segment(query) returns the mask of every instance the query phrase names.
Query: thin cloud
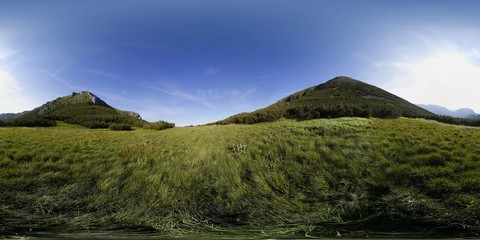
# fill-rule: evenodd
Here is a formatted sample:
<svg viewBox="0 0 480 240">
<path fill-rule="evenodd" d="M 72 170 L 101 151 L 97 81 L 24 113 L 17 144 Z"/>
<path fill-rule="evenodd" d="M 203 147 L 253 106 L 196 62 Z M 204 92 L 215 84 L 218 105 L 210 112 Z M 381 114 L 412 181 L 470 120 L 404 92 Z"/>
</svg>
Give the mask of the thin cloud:
<svg viewBox="0 0 480 240">
<path fill-rule="evenodd" d="M 246 98 L 254 93 L 255 93 L 255 92 L 257 88 L 256 87 L 252 87 L 254 88 L 251 88 L 240 95 L 240 98 Z"/>
<path fill-rule="evenodd" d="M 184 108 L 180 107 L 171 107 L 163 105 L 159 103 L 155 101 L 157 100 L 151 99 L 147 101 L 146 100 L 147 104 L 145 104 L 141 107 L 137 109 L 139 114 L 145 119 L 149 121 L 167 120 L 164 118 L 166 117 L 177 116 L 183 114 L 187 112 Z M 154 107 L 149 105 L 151 102 L 155 103 Z"/>
<path fill-rule="evenodd" d="M 89 68 L 81 68 L 78 70 L 82 71 L 105 77 L 115 80 L 119 80 L 119 77 L 115 75 L 111 74 L 110 73 L 98 70 Z"/>
<path fill-rule="evenodd" d="M 167 89 L 151 86 L 149 88 L 158 92 L 164 93 L 172 96 L 198 103 L 202 104 L 210 108 L 214 107 L 213 105 L 209 103 L 204 95 L 196 95 L 189 93 L 183 91 L 179 89 Z"/>
<path fill-rule="evenodd" d="M 232 89 L 224 92 L 227 98 L 228 97 L 238 99 L 244 99 L 248 97 L 254 93 L 256 92 L 257 87 L 253 87 L 243 92 L 240 91 L 236 89 Z"/>
<path fill-rule="evenodd" d="M 480 58 L 480 53 L 474 48 L 472 48 L 472 49 L 476 56 Z"/>
<path fill-rule="evenodd" d="M 18 52 L 14 51 L 10 51 L 8 50 L 5 52 L 2 51 L 0 54 L 0 65 L 1 63 L 0 70 L 4 69 L 2 70 L 9 72 L 10 72 L 10 69 L 6 61 L 6 57 L 7 58 L 11 56 L 16 54 Z"/>
<path fill-rule="evenodd" d="M 205 69 L 205 73 L 208 75 L 213 75 L 219 73 L 219 70 L 211 67 Z"/>
<path fill-rule="evenodd" d="M 123 104 L 127 104 L 134 105 L 138 104 L 138 102 L 130 99 L 129 98 L 121 97 L 121 94 L 117 94 L 103 91 L 95 89 L 88 89 L 88 91 L 90 91 L 94 94 L 105 100 L 107 100 L 107 103 L 111 102 L 110 100 Z"/>
<path fill-rule="evenodd" d="M 49 76 L 54 79 L 63 84 L 69 88 L 73 90 L 78 88 L 71 85 L 69 83 L 62 79 L 57 76 L 58 72 L 57 74 L 54 74 L 46 70 L 38 68 L 35 68 L 35 70 L 45 74 Z"/>
<path fill-rule="evenodd" d="M 0 56 L 0 60 L 1 66 L 0 70 L 4 69 L 2 70 L 9 72 L 10 72 L 10 70 L 6 62 L 3 57 Z"/>
<path fill-rule="evenodd" d="M 57 76 L 66 69 L 70 67 L 70 64 L 66 64 L 56 70 L 55 71 L 53 74 L 56 76 Z"/>
<path fill-rule="evenodd" d="M 264 75 L 258 76 L 255 78 L 258 80 L 262 80 L 260 82 L 264 82 L 263 79 L 264 80 L 272 78 L 272 75 L 270 75 L 266 74 L 268 75 Z"/>
<path fill-rule="evenodd" d="M 271 75 L 260 75 L 262 76 L 258 76 L 257 79 L 262 80 L 269 78 L 271 78 Z"/>
<path fill-rule="evenodd" d="M 100 45 L 92 47 L 91 47 L 87 50 L 91 53 L 110 51 L 114 51 L 115 49 L 122 48 L 127 48 L 140 49 L 158 52 L 167 52 L 180 55 L 189 55 L 184 51 L 169 45 L 158 42 L 154 44 L 147 45 L 143 44 L 125 43 L 114 44 Z"/>
</svg>

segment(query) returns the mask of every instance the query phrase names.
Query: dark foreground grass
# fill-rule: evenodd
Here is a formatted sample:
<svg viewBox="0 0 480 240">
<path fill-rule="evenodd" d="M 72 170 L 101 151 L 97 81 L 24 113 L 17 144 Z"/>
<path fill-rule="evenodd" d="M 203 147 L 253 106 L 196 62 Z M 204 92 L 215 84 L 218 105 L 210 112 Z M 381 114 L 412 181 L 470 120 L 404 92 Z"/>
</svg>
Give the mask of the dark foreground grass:
<svg viewBox="0 0 480 240">
<path fill-rule="evenodd" d="M 480 129 L 448 125 L 426 120 L 341 118 L 304 121 L 283 120 L 253 125 L 236 125 L 177 128 L 158 131 L 139 129 L 127 132 L 66 127 L 62 124 L 55 128 L 0 128 L 0 234 L 9 234 L 47 231 L 54 232 L 118 230 L 153 231 L 174 236 L 209 233 L 240 234 L 249 236 L 334 235 L 338 232 L 344 235 L 399 233 L 448 234 L 471 236 L 480 233 Z"/>
</svg>

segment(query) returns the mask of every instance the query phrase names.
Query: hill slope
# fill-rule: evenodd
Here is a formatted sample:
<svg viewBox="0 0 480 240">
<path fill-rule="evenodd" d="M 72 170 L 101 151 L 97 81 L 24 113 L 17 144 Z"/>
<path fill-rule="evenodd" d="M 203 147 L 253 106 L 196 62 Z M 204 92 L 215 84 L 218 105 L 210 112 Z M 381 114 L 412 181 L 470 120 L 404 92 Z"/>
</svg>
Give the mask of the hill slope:
<svg viewBox="0 0 480 240">
<path fill-rule="evenodd" d="M 15 116 L 13 121 L 25 122 L 43 120 L 57 120 L 80 125 L 92 128 L 103 128 L 107 127 L 112 123 L 123 123 L 141 126 L 143 122 L 141 118 L 137 113 L 118 110 L 112 107 L 102 100 L 93 94 L 87 91 L 85 91 L 78 93 L 73 93 L 70 95 L 58 98 L 32 110 L 24 112 Z"/>
<path fill-rule="evenodd" d="M 299 91 L 265 108 L 249 113 L 243 113 L 235 115 L 218 123 L 251 123 L 271 121 L 284 117 L 298 119 L 330 118 L 350 116 L 363 117 L 372 117 L 389 118 L 402 116 L 411 117 L 424 117 L 432 115 L 430 112 L 386 91 L 379 88 L 348 77 L 335 77 L 325 83 Z"/>
</svg>

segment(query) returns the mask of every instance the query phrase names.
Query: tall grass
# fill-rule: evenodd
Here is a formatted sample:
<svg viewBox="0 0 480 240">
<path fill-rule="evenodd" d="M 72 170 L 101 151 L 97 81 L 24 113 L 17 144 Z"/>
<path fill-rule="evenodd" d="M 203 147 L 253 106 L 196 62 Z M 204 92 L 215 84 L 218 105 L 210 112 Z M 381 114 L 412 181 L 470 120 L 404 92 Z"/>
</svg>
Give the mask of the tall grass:
<svg viewBox="0 0 480 240">
<path fill-rule="evenodd" d="M 153 229 L 167 233 L 180 234 L 208 231 L 242 231 L 253 230 L 256 234 L 307 233 L 335 234 L 337 230 L 344 231 L 370 219 L 399 219 L 450 228 L 460 227 L 472 232 L 479 232 L 480 208 L 480 157 L 480 129 L 447 125 L 431 121 L 410 119 L 385 119 L 341 118 L 303 121 L 284 120 L 253 125 L 235 125 L 177 128 L 161 131 L 138 130 L 126 132 L 67 127 L 45 128 L 0 128 L 0 232 L 8 233 L 59 229 L 87 230 L 120 228 L 125 229 Z"/>
</svg>

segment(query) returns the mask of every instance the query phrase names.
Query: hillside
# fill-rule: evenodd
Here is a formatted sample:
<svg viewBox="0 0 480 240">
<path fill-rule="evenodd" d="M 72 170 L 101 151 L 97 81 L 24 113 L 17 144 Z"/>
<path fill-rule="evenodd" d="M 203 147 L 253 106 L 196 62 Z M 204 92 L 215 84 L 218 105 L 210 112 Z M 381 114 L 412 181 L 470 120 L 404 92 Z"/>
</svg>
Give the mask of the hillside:
<svg viewBox="0 0 480 240">
<path fill-rule="evenodd" d="M 48 125 L 54 124 L 54 121 L 63 121 L 67 123 L 77 124 L 91 128 L 106 128 L 112 123 L 122 123 L 137 126 L 142 126 L 144 122 L 141 118 L 139 114 L 133 112 L 123 111 L 114 108 L 93 94 L 87 91 L 84 91 L 79 93 L 73 93 L 70 95 L 58 98 L 32 110 L 15 115 L 10 121 L 19 125 L 23 125 L 28 126 L 36 124 L 42 126 L 42 123 Z"/>
<path fill-rule="evenodd" d="M 339 118 L 298 121 L 286 119 L 269 123 L 242 125 L 207 126 L 169 129 L 165 131 L 138 130 L 127 132 L 104 131 L 81 128 L 4 128 L 0 133 L 0 234 L 25 235 L 44 233 L 115 230 L 146 231 L 186 238 L 199 234 L 210 239 L 217 234 L 239 234 L 236 238 L 304 238 L 308 236 L 334 236 L 339 232 L 343 237 L 356 236 L 395 236 L 403 238 L 410 236 L 476 236 L 480 231 L 480 132 L 478 128 L 456 126 L 420 119 Z M 229 235 L 220 238 L 233 238 Z"/>
<path fill-rule="evenodd" d="M 283 117 L 287 118 L 300 119 L 332 118 L 349 116 L 354 117 L 371 117 L 390 118 L 402 116 L 409 117 L 425 117 L 433 114 L 403 99 L 377 87 L 346 77 L 335 77 L 325 83 L 299 91 L 265 108 L 249 113 L 240 113 L 217 123 L 252 123 L 273 121 Z"/>
</svg>

